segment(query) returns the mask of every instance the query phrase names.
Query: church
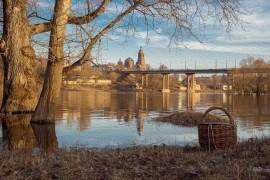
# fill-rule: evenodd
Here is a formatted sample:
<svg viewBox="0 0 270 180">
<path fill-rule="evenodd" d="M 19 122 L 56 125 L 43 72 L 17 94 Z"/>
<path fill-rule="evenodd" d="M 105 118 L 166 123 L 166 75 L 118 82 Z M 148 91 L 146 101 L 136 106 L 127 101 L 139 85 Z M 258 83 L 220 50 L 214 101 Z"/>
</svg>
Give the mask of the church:
<svg viewBox="0 0 270 180">
<path fill-rule="evenodd" d="M 141 46 L 140 49 L 138 53 L 138 58 L 136 64 L 134 64 L 134 60 L 131 58 L 130 57 L 128 58 L 124 61 L 124 66 L 129 69 L 133 69 L 146 70 L 145 60 L 144 56 L 144 52 Z M 119 61 L 118 64 L 121 63 L 123 64 L 123 63 Z"/>
</svg>

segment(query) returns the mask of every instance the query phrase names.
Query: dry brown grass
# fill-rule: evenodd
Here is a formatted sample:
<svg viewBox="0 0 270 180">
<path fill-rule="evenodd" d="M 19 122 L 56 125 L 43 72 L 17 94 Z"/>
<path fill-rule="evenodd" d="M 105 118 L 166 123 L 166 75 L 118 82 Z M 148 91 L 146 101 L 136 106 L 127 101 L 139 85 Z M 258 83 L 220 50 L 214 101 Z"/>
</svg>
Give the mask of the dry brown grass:
<svg viewBox="0 0 270 180">
<path fill-rule="evenodd" d="M 164 117 L 160 117 L 155 120 L 158 121 L 172 123 L 178 125 L 190 127 L 192 126 L 196 126 L 199 124 L 200 124 L 203 113 L 191 111 L 185 111 L 187 112 L 183 112 L 175 113 L 171 115 Z M 208 114 L 206 118 L 206 122 L 228 122 L 229 120 L 220 116 L 209 114 Z"/>
<path fill-rule="evenodd" d="M 199 147 L 157 146 L 142 147 L 140 146 L 118 149 L 93 150 L 85 149 L 77 149 L 69 150 L 60 149 L 51 154 L 39 153 L 32 154 L 15 151 L 2 151 L 0 154 L 0 179 L 270 179 L 270 138 L 263 139 L 250 139 L 237 145 L 231 149 L 215 151 L 210 153 L 200 151 Z"/>
</svg>

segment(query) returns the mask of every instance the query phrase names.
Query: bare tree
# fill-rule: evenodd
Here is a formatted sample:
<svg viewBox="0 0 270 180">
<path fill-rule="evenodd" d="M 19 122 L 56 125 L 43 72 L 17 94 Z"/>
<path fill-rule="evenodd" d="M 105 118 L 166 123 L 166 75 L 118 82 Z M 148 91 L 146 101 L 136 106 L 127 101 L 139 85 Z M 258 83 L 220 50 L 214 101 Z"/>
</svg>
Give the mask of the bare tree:
<svg viewBox="0 0 270 180">
<path fill-rule="evenodd" d="M 240 64 L 241 78 L 238 80 L 240 80 L 242 85 L 242 89 L 244 92 L 244 94 L 250 94 L 255 86 L 255 84 L 256 80 L 254 76 L 250 71 L 255 60 L 253 57 L 249 57 L 245 59 L 244 59 L 241 60 Z"/>
<path fill-rule="evenodd" d="M 168 70 L 169 69 L 166 65 L 162 64 L 161 64 L 159 69 L 162 70 Z"/>
<path fill-rule="evenodd" d="M 60 89 L 62 80 L 62 73 L 64 65 L 64 43 L 65 37 L 66 25 L 68 21 L 71 4 L 72 0 L 58 0 L 55 5 L 53 21 L 52 22 L 52 26 L 50 38 L 48 61 L 47 66 L 44 83 L 40 98 L 36 109 L 33 115 L 32 120 L 34 122 L 42 120 L 47 120 L 47 122 L 53 121 L 55 116 L 55 105 L 58 99 L 60 93 Z"/>
<path fill-rule="evenodd" d="M 212 87 L 215 89 L 219 89 L 220 88 L 219 84 L 220 86 L 221 80 L 220 76 L 219 76 L 215 74 L 215 75 L 212 76 Z"/>
<path fill-rule="evenodd" d="M 264 86 L 267 85 L 268 75 L 265 71 L 264 71 L 266 67 L 267 69 L 267 64 L 263 59 L 259 58 L 260 59 L 256 59 L 252 65 L 252 67 L 255 71 L 256 73 L 254 74 L 256 81 L 255 79 L 256 88 L 256 92 L 257 94 L 261 94 L 264 90 Z"/>
<path fill-rule="evenodd" d="M 148 30 L 151 29 L 161 34 L 167 35 L 170 39 L 169 44 L 173 43 L 177 45 L 183 41 L 189 39 L 195 39 L 200 41 L 201 33 L 204 30 L 206 19 L 211 18 L 218 22 L 225 22 L 228 32 L 232 26 L 242 23 L 238 16 L 246 12 L 242 7 L 240 1 L 222 0 L 211 1 L 197 0 L 176 0 L 172 1 L 164 0 L 129 0 L 121 1 L 107 0 L 99 1 L 95 0 L 91 1 L 87 0 L 75 2 L 72 6 L 67 6 L 72 2 L 63 0 L 47 1 L 31 1 L 23 0 L 17 1 L 7 0 L 3 0 L 3 33 L 0 45 L 0 50 L 4 65 L 4 96 L 2 106 L 2 112 L 23 112 L 36 111 L 32 119 L 34 121 L 53 122 L 54 105 L 57 100 L 61 86 L 61 82 L 62 74 L 71 70 L 94 58 L 92 54 L 96 47 L 102 44 L 103 40 L 107 33 L 112 32 L 116 29 L 123 30 L 119 33 L 135 33 L 141 28 Z M 38 95 L 35 81 L 36 75 L 33 69 L 32 65 L 36 58 L 35 51 L 30 41 L 47 46 L 49 60 L 47 66 L 46 74 L 42 92 L 37 108 Z M 39 7 L 37 2 L 56 4 L 53 11 L 46 12 L 44 16 L 40 13 L 44 7 Z M 73 54 L 75 61 L 69 66 L 64 68 L 65 59 L 69 58 Z M 34 40 L 41 36 L 50 39 L 49 43 L 41 43 Z M 81 53 L 76 54 L 72 44 L 81 45 Z"/>
<path fill-rule="evenodd" d="M 267 64 L 263 59 L 259 58 L 260 59 L 256 59 L 253 57 L 248 57 L 246 58 L 241 60 L 240 65 L 240 69 L 239 69 L 234 72 L 233 71 L 234 77 L 234 84 L 233 84 L 237 91 L 245 94 L 249 94 L 253 92 L 255 92 L 258 94 L 262 93 L 264 90 L 265 86 L 267 86 L 269 79 L 269 68 Z"/>
</svg>

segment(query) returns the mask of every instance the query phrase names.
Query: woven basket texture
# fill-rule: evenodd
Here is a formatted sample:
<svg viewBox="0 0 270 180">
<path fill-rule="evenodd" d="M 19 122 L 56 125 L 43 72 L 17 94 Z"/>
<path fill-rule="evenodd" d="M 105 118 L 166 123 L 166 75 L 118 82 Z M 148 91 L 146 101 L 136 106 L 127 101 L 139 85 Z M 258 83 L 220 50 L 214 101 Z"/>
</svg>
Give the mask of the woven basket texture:
<svg viewBox="0 0 270 180">
<path fill-rule="evenodd" d="M 230 147 L 236 144 L 237 140 L 237 127 L 234 122 L 234 121 L 231 116 L 224 108 L 218 107 L 210 107 L 204 114 L 201 121 L 201 124 L 198 125 L 198 129 L 199 143 L 202 149 L 211 151 L 215 149 L 222 149 Z M 229 117 L 230 121 L 230 123 L 205 123 L 205 118 L 208 113 L 214 110 L 220 110 L 224 112 Z"/>
</svg>

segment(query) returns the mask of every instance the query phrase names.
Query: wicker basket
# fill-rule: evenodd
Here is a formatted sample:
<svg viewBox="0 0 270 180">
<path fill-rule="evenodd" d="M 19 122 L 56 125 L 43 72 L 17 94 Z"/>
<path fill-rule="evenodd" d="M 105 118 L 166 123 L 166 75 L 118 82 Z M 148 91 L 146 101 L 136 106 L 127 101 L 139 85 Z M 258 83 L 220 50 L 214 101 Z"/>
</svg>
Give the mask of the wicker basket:
<svg viewBox="0 0 270 180">
<path fill-rule="evenodd" d="M 211 151 L 212 150 L 217 149 L 221 149 L 229 147 L 235 145 L 237 140 L 237 127 L 233 119 L 229 113 L 223 108 L 219 107 L 211 107 L 206 111 L 202 117 L 201 122 L 201 124 L 199 124 L 198 129 L 199 143 L 202 149 Z M 228 117 L 230 121 L 230 123 L 207 123 L 206 124 L 205 119 L 208 113 L 213 110 L 220 110 L 224 112 Z"/>
</svg>

